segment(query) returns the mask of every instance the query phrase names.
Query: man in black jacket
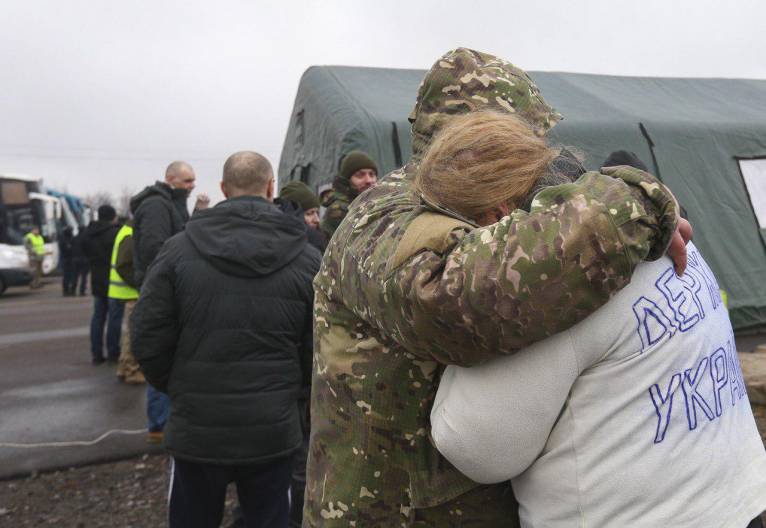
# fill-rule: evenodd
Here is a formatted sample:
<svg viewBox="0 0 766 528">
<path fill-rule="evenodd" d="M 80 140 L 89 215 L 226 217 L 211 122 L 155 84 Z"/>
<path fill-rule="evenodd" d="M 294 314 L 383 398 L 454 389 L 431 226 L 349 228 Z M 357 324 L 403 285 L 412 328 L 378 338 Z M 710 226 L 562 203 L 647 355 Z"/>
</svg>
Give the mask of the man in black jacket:
<svg viewBox="0 0 766 528">
<path fill-rule="evenodd" d="M 85 226 L 81 226 L 78 233 L 74 238 L 72 242 L 72 258 L 76 276 L 74 282 L 73 290 L 77 291 L 79 282 L 79 296 L 85 296 L 87 287 L 88 277 L 90 270 L 89 262 L 84 252 L 83 245 L 86 230 Z"/>
<path fill-rule="evenodd" d="M 154 260 L 165 241 L 182 230 L 189 218 L 187 207 L 187 200 L 195 185 L 196 176 L 193 169 L 188 163 L 181 161 L 174 161 L 166 169 L 164 182 L 158 181 L 154 184 L 145 188 L 130 200 L 130 208 L 133 215 L 134 229 L 133 237 L 134 243 L 134 275 L 136 284 L 140 287 L 148 267 Z M 201 196 L 195 208 L 201 208 L 207 197 Z"/>
<path fill-rule="evenodd" d="M 98 210 L 98 220 L 91 222 L 86 229 L 82 239 L 82 250 L 89 262 L 91 274 L 91 288 L 94 299 L 94 309 L 90 329 L 92 364 L 98 365 L 104 362 L 103 348 L 104 334 L 104 327 L 106 323 L 106 335 L 107 357 L 110 362 L 116 363 L 120 352 L 120 342 L 123 308 L 121 304 L 108 298 L 109 276 L 113 243 L 119 228 L 117 224 L 117 217 L 115 209 L 109 205 L 102 205 Z"/>
<path fill-rule="evenodd" d="M 184 232 L 169 239 L 146 275 L 133 316 L 134 353 L 149 383 L 170 395 L 172 409 L 163 445 L 175 459 L 169 511 L 170 527 L 218 527 L 221 521 L 227 483 L 235 481 L 247 526 L 287 527 L 292 454 L 301 446 L 302 434 L 297 398 L 310 379 L 312 356 L 312 281 L 320 266 L 320 253 L 307 242 L 305 225 L 299 217 L 282 213 L 273 203 L 274 181 L 271 166 L 265 158 L 253 152 L 239 152 L 226 160 L 221 188 L 227 199 L 213 208 L 194 215 Z"/>
<path fill-rule="evenodd" d="M 153 262 L 166 240 L 183 230 L 188 219 L 187 200 L 190 193 L 194 188 L 196 177 L 193 169 L 188 163 L 181 161 L 173 161 L 166 169 L 164 182 L 157 181 L 154 185 L 148 186 L 130 200 L 130 204 L 134 225 L 133 237 L 134 249 L 134 282 L 140 288 L 148 268 Z M 154 387 L 147 385 L 148 441 L 155 443 L 161 441 L 164 427 L 169 413 L 169 401 L 166 395 L 156 391 Z M 206 208 L 209 201 L 206 196 L 200 195 L 194 209 Z"/>
<path fill-rule="evenodd" d="M 77 276 L 74 262 L 73 249 L 74 236 L 72 227 L 68 226 L 64 228 L 58 243 L 59 245 L 59 260 L 62 273 L 62 290 L 63 296 L 71 296 L 75 295 Z"/>
</svg>

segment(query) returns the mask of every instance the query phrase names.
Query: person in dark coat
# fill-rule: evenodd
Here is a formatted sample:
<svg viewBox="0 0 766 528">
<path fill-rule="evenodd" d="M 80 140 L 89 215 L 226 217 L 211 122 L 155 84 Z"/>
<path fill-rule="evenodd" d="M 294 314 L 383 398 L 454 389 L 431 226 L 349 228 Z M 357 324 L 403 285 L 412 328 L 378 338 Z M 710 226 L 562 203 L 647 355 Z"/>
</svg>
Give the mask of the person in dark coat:
<svg viewBox="0 0 766 528">
<path fill-rule="evenodd" d="M 320 229 L 320 221 L 319 214 L 320 206 L 319 199 L 311 190 L 307 185 L 299 181 L 294 181 L 287 184 L 281 191 L 280 196 L 273 202 L 288 214 L 294 214 L 300 216 L 306 225 L 308 241 L 323 254 L 327 246 L 328 240 L 327 236 Z"/>
<path fill-rule="evenodd" d="M 130 209 L 133 215 L 134 229 L 133 237 L 134 243 L 134 282 L 140 287 L 148 267 L 154 260 L 165 241 L 182 230 L 189 218 L 187 207 L 187 200 L 195 185 L 196 178 L 193 168 L 185 162 L 175 161 L 166 168 L 165 181 L 158 181 L 154 184 L 145 188 L 130 199 Z"/>
<path fill-rule="evenodd" d="M 131 199 L 130 204 L 134 226 L 133 236 L 134 252 L 134 283 L 140 289 L 148 268 L 153 262 L 166 240 L 183 230 L 188 219 L 187 200 L 195 186 L 196 176 L 194 170 L 187 162 L 175 161 L 168 165 L 165 172 L 165 180 L 145 188 Z M 160 443 L 169 411 L 169 401 L 166 395 L 157 391 L 149 383 L 147 392 L 148 441 L 152 443 Z M 207 207 L 209 200 L 206 195 L 200 195 L 194 209 L 202 209 Z"/>
<path fill-rule="evenodd" d="M 645 163 L 633 152 L 625 150 L 618 150 L 609 154 L 609 155 L 602 164 L 602 167 L 617 166 L 625 165 L 640 169 L 646 172 L 650 172 Z"/>
<path fill-rule="evenodd" d="M 75 278 L 73 291 L 77 291 L 79 283 L 79 296 L 86 296 L 87 283 L 90 270 L 90 264 L 83 250 L 83 242 L 86 230 L 85 226 L 81 226 L 77 235 L 73 238 L 72 245 L 72 259 L 75 272 Z"/>
<path fill-rule="evenodd" d="M 376 163 L 364 152 L 355 150 L 346 154 L 341 163 L 339 175 L 333 180 L 333 191 L 321 204 L 326 208 L 320 224 L 321 229 L 329 239 L 333 234 L 347 214 L 351 203 L 364 191 L 376 185 L 378 169 Z"/>
<path fill-rule="evenodd" d="M 238 152 L 226 160 L 221 187 L 227 200 L 192 217 L 183 232 L 169 239 L 146 275 L 133 317 L 132 335 L 135 355 L 149 383 L 171 396 L 171 410 L 163 444 L 174 460 L 169 510 L 170 527 L 219 527 L 222 517 L 227 484 L 235 481 L 247 526 L 287 527 L 289 507 L 288 498 L 293 453 L 300 448 L 303 438 L 297 398 L 310 382 L 312 355 L 313 278 L 319 269 L 321 254 L 307 242 L 305 225 L 300 217 L 285 214 L 272 203 L 274 182 L 271 164 L 255 152 Z"/>
<path fill-rule="evenodd" d="M 95 366 L 104 362 L 103 348 L 104 342 L 104 328 L 106 324 L 106 336 L 107 358 L 110 363 L 117 363 L 120 351 L 120 341 L 123 310 L 122 305 L 108 297 L 109 277 L 113 244 L 119 228 L 117 224 L 117 217 L 115 209 L 109 205 L 104 205 L 98 208 L 98 220 L 91 222 L 86 229 L 82 241 L 82 249 L 89 262 L 91 275 L 91 289 L 94 300 L 94 310 L 91 322 L 90 332 L 92 361 Z"/>
<path fill-rule="evenodd" d="M 327 247 L 328 239 L 324 232 L 319 229 L 320 223 L 319 212 L 320 204 L 319 199 L 305 183 L 298 181 L 293 181 L 284 186 L 280 193 L 280 197 L 274 202 L 287 214 L 291 214 L 303 219 L 309 243 L 323 253 Z M 291 499 L 290 528 L 300 528 L 302 524 L 306 475 L 306 466 L 310 433 L 310 414 L 309 410 L 310 386 L 307 386 L 302 392 L 298 400 L 299 411 L 301 415 L 303 428 L 303 444 L 294 456 L 291 489 Z"/>
<path fill-rule="evenodd" d="M 75 295 L 77 279 L 77 274 L 74 261 L 73 250 L 74 237 L 73 230 L 69 225 L 63 229 L 61 238 L 59 240 L 59 252 L 62 275 L 62 292 L 63 296 L 71 296 Z"/>
</svg>

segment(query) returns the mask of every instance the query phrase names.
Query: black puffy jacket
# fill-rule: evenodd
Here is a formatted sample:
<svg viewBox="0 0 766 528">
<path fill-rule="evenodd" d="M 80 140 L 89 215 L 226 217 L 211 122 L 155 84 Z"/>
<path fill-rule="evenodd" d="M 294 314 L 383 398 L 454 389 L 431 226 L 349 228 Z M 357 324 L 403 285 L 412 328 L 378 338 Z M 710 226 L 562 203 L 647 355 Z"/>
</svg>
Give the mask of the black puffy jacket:
<svg viewBox="0 0 766 528">
<path fill-rule="evenodd" d="M 85 230 L 82 240 L 82 250 L 90 265 L 92 295 L 100 297 L 108 297 L 108 292 L 112 250 L 114 241 L 121 226 L 99 220 L 90 223 Z"/>
<path fill-rule="evenodd" d="M 183 232 L 167 241 L 146 276 L 132 320 L 133 351 L 149 383 L 170 395 L 172 412 L 165 430 L 165 447 L 171 454 L 188 460 L 219 464 L 253 464 L 289 454 L 299 447 L 302 437 L 296 400 L 303 387 L 311 382 L 313 278 L 319 269 L 320 253 L 307 243 L 303 220 L 285 214 L 261 197 L 241 197 L 223 201 L 211 209 L 196 213 Z"/>
<path fill-rule="evenodd" d="M 189 216 L 186 206 L 188 191 L 181 189 L 172 189 L 168 184 L 158 181 L 131 198 L 130 209 L 133 214 L 134 268 L 134 279 L 139 288 L 142 283 L 147 269 L 159 252 L 166 240 L 183 230 Z"/>
</svg>

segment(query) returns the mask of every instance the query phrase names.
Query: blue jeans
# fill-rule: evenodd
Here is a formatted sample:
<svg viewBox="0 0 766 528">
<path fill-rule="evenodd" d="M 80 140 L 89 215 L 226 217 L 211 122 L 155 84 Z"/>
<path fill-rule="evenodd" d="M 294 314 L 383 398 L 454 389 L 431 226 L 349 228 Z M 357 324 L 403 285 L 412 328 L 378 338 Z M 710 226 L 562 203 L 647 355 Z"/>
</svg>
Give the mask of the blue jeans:
<svg viewBox="0 0 766 528">
<path fill-rule="evenodd" d="M 154 388 L 149 384 L 147 384 L 147 406 L 148 428 L 148 432 L 159 432 L 163 431 L 169 415 L 170 409 L 170 401 L 168 396 Z"/>
<path fill-rule="evenodd" d="M 120 354 L 120 344 L 122 320 L 124 311 L 124 301 L 98 296 L 94 296 L 94 310 L 91 322 L 90 334 L 92 359 L 99 361 L 104 359 L 103 352 L 104 328 L 106 325 L 106 344 L 108 357 L 110 360 L 117 361 Z"/>
</svg>

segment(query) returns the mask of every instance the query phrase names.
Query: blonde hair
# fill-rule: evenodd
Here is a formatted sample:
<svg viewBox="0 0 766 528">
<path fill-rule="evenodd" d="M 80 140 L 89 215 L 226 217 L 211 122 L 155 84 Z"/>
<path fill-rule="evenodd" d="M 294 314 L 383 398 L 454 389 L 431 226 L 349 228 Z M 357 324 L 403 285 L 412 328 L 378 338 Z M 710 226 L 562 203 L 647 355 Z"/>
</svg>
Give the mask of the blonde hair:
<svg viewBox="0 0 766 528">
<path fill-rule="evenodd" d="M 513 210 L 519 206 L 556 156 L 555 152 L 524 122 L 513 115 L 481 110 L 453 118 L 434 138 L 423 157 L 415 177 L 415 187 L 427 201 L 451 210 L 471 220 L 502 204 L 508 204 Z"/>
</svg>

